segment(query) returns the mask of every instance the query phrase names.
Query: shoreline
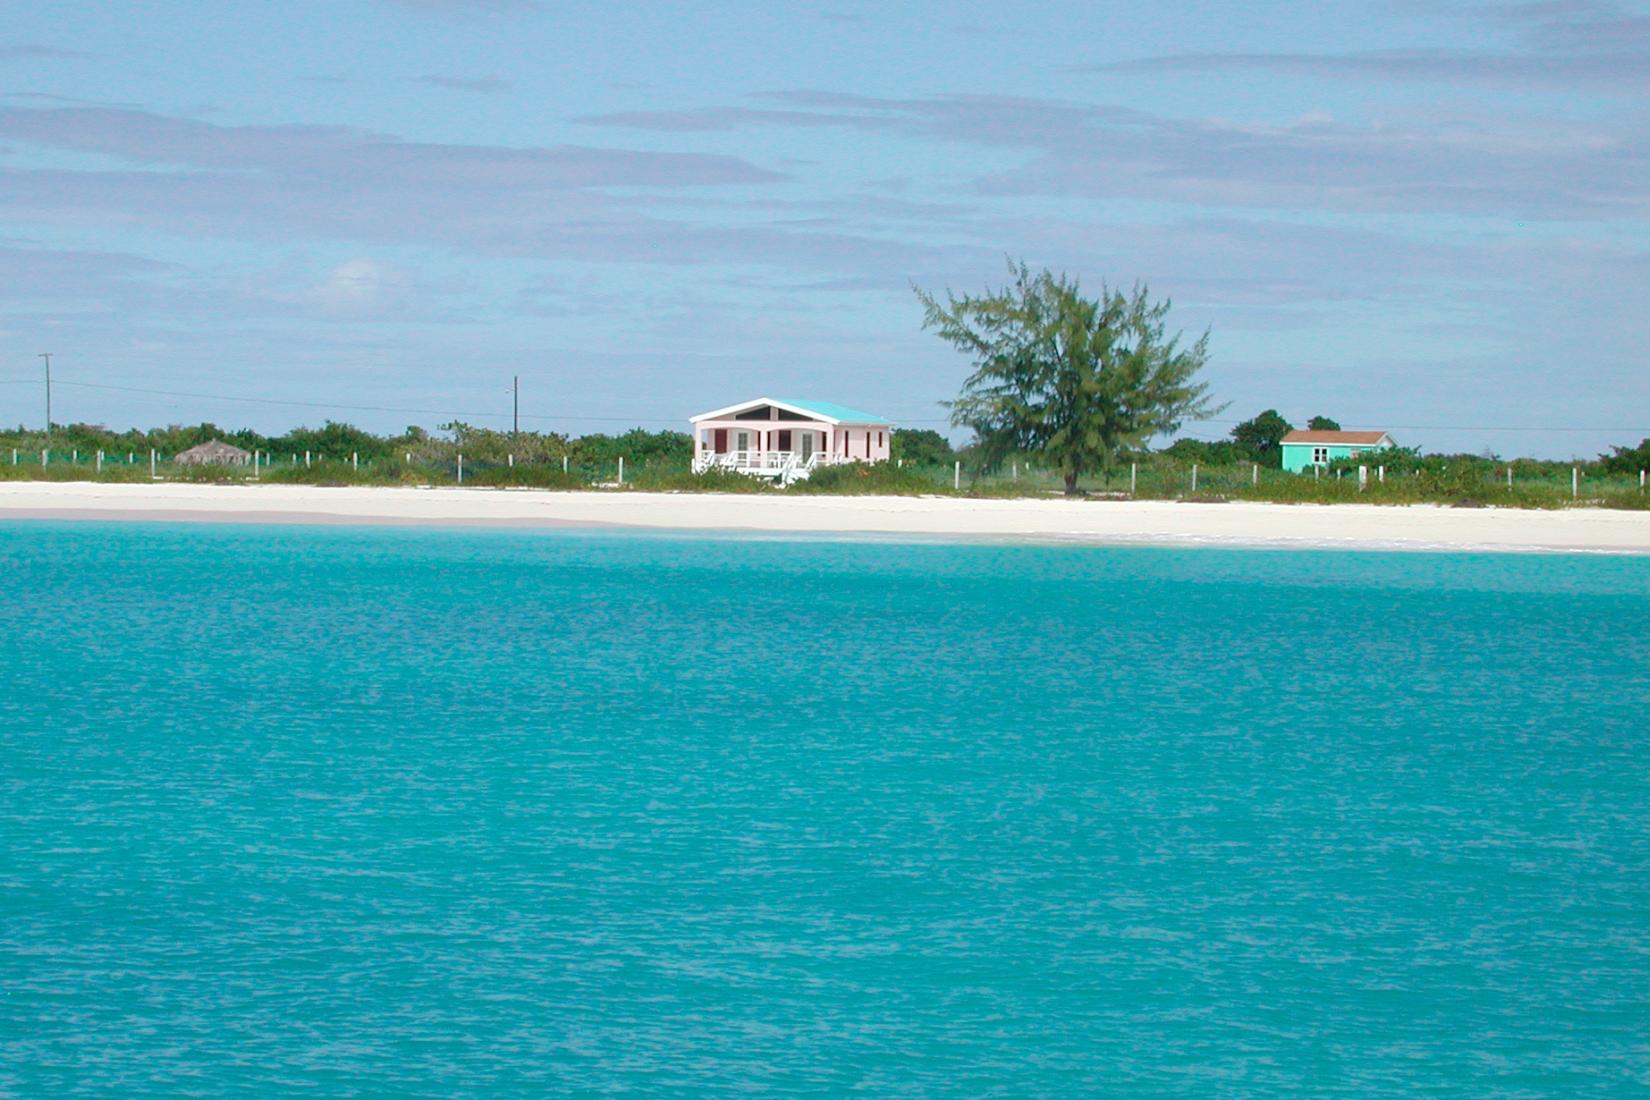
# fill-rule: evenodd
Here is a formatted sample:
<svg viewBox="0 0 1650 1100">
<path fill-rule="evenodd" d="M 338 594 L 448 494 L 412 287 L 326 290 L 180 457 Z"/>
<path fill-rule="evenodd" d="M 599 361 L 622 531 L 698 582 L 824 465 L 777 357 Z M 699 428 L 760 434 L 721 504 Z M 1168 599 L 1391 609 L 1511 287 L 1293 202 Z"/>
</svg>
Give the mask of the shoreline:
<svg viewBox="0 0 1650 1100">
<path fill-rule="evenodd" d="M 1342 505 L 1043 499 L 981 500 L 938 497 L 842 497 L 490 489 L 188 484 L 184 483 L 0 482 L 0 520 L 351 525 L 521 529 L 594 529 L 862 538 L 907 538 L 1072 545 L 1197 546 L 1448 551 L 1650 554 L 1650 513 L 1603 510 L 1456 509 L 1434 505 Z"/>
</svg>

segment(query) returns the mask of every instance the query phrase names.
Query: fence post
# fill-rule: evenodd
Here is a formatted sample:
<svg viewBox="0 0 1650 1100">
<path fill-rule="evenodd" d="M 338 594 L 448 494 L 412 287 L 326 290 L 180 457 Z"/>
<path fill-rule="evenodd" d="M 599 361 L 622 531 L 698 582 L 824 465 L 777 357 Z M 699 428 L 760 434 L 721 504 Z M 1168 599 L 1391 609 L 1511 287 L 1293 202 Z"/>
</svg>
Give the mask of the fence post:
<svg viewBox="0 0 1650 1100">
<path fill-rule="evenodd" d="M 1136 496 L 1137 478 L 1137 463 L 1131 461 L 1130 488 L 1130 493 L 1131 497 Z"/>
<path fill-rule="evenodd" d="M 1198 464 L 1193 462 L 1191 470 L 1191 492 L 1194 493 L 1197 491 L 1198 472 Z"/>
<path fill-rule="evenodd" d="M 622 486 L 624 482 L 624 457 L 620 456 L 618 459 L 618 484 Z"/>
<path fill-rule="evenodd" d="M 358 452 L 352 452 L 352 471 L 358 471 Z"/>
<path fill-rule="evenodd" d="M 1258 473 L 1259 467 L 1257 462 L 1252 465 L 1252 485 L 1258 486 Z"/>
<path fill-rule="evenodd" d="M 1510 491 L 1513 487 L 1513 474 L 1512 467 L 1509 465 L 1506 469 L 1506 486 Z"/>
<path fill-rule="evenodd" d="M 562 471 L 564 474 L 568 472 L 568 455 L 564 453 L 562 460 Z"/>
<path fill-rule="evenodd" d="M 1016 461 L 1012 463 L 1012 480 L 1017 481 L 1018 479 L 1018 463 Z"/>
<path fill-rule="evenodd" d="M 41 463 L 43 469 L 49 464 L 49 451 L 46 449 L 42 449 L 41 454 Z"/>
<path fill-rule="evenodd" d="M 953 485 L 954 491 L 960 490 L 960 460 L 954 461 L 954 476 Z"/>
<path fill-rule="evenodd" d="M 72 449 L 71 454 L 71 465 L 78 465 L 78 449 Z"/>
<path fill-rule="evenodd" d="M 150 456 L 151 480 L 157 479 L 157 457 L 155 448 L 151 448 Z"/>
<path fill-rule="evenodd" d="M 514 465 L 514 457 L 512 452 L 507 457 L 507 463 L 509 468 L 513 469 Z"/>
<path fill-rule="evenodd" d="M 1313 465 L 1314 475 L 1314 480 L 1317 481 L 1321 480 L 1321 467 L 1315 464 Z"/>
<path fill-rule="evenodd" d="M 1358 484 L 1359 492 L 1366 491 L 1368 480 L 1368 468 L 1364 465 L 1358 466 Z"/>
<path fill-rule="evenodd" d="M 12 450 L 12 465 L 14 466 L 18 465 L 18 450 L 14 447 Z"/>
<path fill-rule="evenodd" d="M 460 487 L 463 483 L 463 457 L 461 452 L 457 457 L 457 482 Z"/>
<path fill-rule="evenodd" d="M 96 452 L 96 466 L 95 464 L 96 473 L 100 475 L 103 462 L 103 452 L 100 450 Z"/>
<path fill-rule="evenodd" d="M 1644 492 L 1646 483 L 1646 470 L 1641 469 L 1639 476 L 1639 489 L 1642 494 Z M 14 453 L 14 465 L 15 463 L 15 451 Z"/>
<path fill-rule="evenodd" d="M 261 452 L 255 449 L 252 457 L 253 477 L 254 481 L 260 478 L 260 462 Z"/>
<path fill-rule="evenodd" d="M 1572 499 L 1577 499 L 1579 495 L 1579 467 L 1572 466 Z"/>
<path fill-rule="evenodd" d="M 1378 468 L 1378 479 L 1380 483 L 1384 484 L 1385 479 L 1384 474 L 1385 467 L 1383 465 Z"/>
<path fill-rule="evenodd" d="M 311 465 L 311 452 L 307 450 L 304 453 L 304 464 L 306 469 L 309 469 Z"/>
</svg>

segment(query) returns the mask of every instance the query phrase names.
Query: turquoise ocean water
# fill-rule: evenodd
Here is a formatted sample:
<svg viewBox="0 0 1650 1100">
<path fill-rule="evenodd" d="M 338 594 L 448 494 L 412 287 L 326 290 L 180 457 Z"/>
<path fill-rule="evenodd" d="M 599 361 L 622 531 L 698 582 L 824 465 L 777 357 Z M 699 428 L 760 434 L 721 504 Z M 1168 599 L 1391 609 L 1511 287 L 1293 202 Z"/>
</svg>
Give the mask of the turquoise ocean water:
<svg viewBox="0 0 1650 1100">
<path fill-rule="evenodd" d="M 565 533 L 17 523 L 0 525 L 0 1094 L 786 1094 L 973 1097 L 1089 1094 L 1558 1096 L 1645 1095 L 1650 1079 L 1650 560 L 1633 558 L 886 544 Z"/>
</svg>

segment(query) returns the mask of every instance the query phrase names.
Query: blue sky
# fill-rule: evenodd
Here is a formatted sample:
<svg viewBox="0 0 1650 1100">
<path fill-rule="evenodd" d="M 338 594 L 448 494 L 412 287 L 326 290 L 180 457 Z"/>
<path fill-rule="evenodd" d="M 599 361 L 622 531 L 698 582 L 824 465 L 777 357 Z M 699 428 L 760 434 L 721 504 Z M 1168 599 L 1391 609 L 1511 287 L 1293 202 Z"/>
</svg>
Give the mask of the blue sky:
<svg viewBox="0 0 1650 1100">
<path fill-rule="evenodd" d="M 1188 336 L 1211 330 L 1209 380 L 1228 412 L 1185 433 L 1210 438 L 1267 406 L 1300 423 L 1317 412 L 1430 447 L 1567 457 L 1650 436 L 1650 9 L 1598 0 L 1503 4 L 1358 0 L 1332 5 L 1266 3 L 694 3 L 659 5 L 521 0 L 338 0 L 252 4 L 59 0 L 5 7 L 0 29 L 0 423 L 40 421 L 39 351 L 54 352 L 55 418 L 123 426 L 205 420 L 270 429 L 342 418 L 380 430 L 459 419 L 507 425 L 510 376 L 521 375 L 524 426 L 580 432 L 683 425 L 688 414 L 760 393 L 800 393 L 872 409 L 907 425 L 940 427 L 968 364 L 927 332 L 909 285 L 971 293 L 1003 282 L 1005 255 L 1079 275 L 1090 288 L 1146 281 Z"/>
</svg>

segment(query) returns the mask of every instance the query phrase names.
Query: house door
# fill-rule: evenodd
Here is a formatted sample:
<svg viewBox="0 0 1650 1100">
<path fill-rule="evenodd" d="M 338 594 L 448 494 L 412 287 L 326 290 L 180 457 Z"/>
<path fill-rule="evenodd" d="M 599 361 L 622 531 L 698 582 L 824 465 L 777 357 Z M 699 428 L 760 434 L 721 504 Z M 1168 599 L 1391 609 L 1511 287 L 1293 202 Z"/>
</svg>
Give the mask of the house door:
<svg viewBox="0 0 1650 1100">
<path fill-rule="evenodd" d="M 800 458 L 805 461 L 809 459 L 814 452 L 815 442 L 815 433 L 812 431 L 804 431 L 800 433 Z"/>
<path fill-rule="evenodd" d="M 751 435 L 750 431 L 740 430 L 735 433 L 735 450 L 741 452 L 749 452 L 752 448 L 751 439 Z"/>
<path fill-rule="evenodd" d="M 728 450 L 728 431 L 724 428 L 714 429 L 713 449 L 715 454 L 725 454 Z"/>
</svg>

